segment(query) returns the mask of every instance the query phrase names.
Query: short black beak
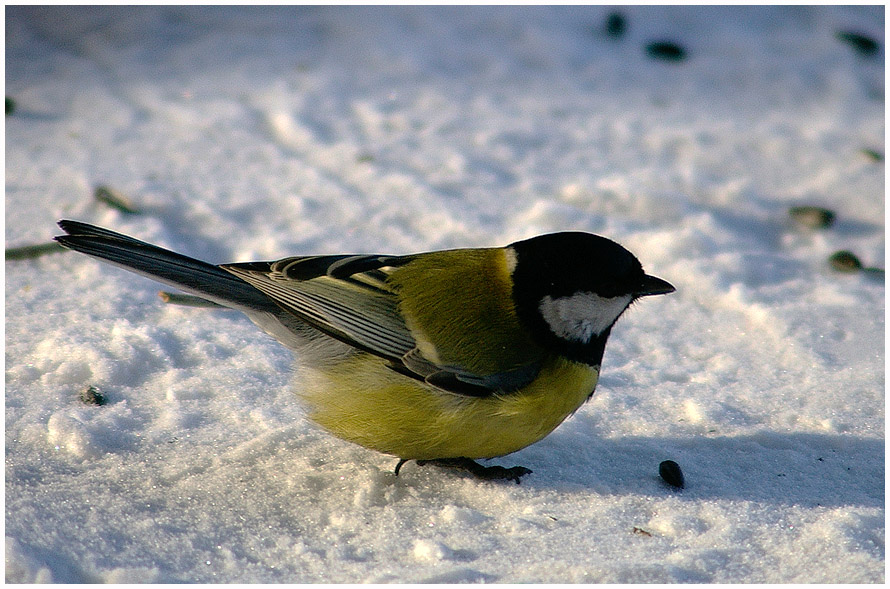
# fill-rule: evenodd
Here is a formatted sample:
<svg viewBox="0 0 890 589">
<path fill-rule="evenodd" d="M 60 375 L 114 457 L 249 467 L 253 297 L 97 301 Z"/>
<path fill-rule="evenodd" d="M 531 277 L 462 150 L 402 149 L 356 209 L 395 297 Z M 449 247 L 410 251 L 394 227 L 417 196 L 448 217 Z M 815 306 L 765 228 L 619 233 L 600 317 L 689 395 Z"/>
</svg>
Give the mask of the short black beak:
<svg viewBox="0 0 890 589">
<path fill-rule="evenodd" d="M 676 291 L 675 287 L 666 281 L 656 277 L 645 274 L 642 284 L 633 294 L 637 297 L 655 295 L 668 294 Z"/>
</svg>

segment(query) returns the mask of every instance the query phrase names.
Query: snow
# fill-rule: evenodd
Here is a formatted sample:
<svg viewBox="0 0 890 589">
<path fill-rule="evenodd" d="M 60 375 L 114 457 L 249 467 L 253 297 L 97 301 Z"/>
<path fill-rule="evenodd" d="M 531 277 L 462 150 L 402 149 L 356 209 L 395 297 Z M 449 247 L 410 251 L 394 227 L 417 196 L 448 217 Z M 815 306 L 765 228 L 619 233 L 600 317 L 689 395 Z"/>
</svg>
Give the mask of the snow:
<svg viewBox="0 0 890 589">
<path fill-rule="evenodd" d="M 295 398 L 291 354 L 237 313 L 163 304 L 150 281 L 70 252 L 6 263 L 6 580 L 16 582 L 884 582 L 884 283 L 882 272 L 837 273 L 826 262 L 835 250 L 853 250 L 867 266 L 884 268 L 884 166 L 862 150 L 884 151 L 883 7 L 624 7 L 628 32 L 616 39 L 603 32 L 610 7 L 77 7 L 6 7 L 6 92 L 17 108 L 6 120 L 6 247 L 47 242 L 61 217 L 88 221 L 216 263 L 340 252 L 404 253 L 461 246 L 502 245 L 545 232 L 574 229 L 607 235 L 637 254 L 648 272 L 674 283 L 677 293 L 641 300 L 617 323 L 608 346 L 601 381 L 595 397 L 542 442 L 491 463 L 532 468 L 521 484 L 489 482 L 411 462 L 394 477 L 396 459 L 337 440 L 306 420 Z M 790 223 L 788 208 L 804 204 L 824 206 L 838 214 L 831 228 L 802 230 Z M 130 216 L 91 199 L 100 184 L 126 194 L 144 213 Z M 834 36 L 837 30 L 865 33 L 882 43 L 879 56 L 862 56 Z M 647 57 L 644 44 L 660 39 L 681 44 L 688 59 L 672 63 Z M 681 464 L 687 488 L 673 489 L 658 478 L 658 464 L 668 458 Z M 107 405 L 85 405 L 79 396 L 90 384 L 102 389 Z"/>
</svg>

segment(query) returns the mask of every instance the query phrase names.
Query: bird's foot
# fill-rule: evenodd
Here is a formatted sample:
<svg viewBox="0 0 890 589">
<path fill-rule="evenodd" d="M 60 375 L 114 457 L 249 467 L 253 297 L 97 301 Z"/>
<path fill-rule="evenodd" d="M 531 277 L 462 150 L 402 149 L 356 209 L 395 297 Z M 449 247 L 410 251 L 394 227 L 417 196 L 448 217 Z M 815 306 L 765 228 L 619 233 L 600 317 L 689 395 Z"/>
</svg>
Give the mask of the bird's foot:
<svg viewBox="0 0 890 589">
<path fill-rule="evenodd" d="M 484 466 L 469 458 L 442 458 L 444 459 L 421 460 L 417 460 L 417 465 L 422 466 L 429 464 L 441 467 L 450 468 L 454 468 L 468 472 L 478 478 L 485 480 L 511 480 L 519 484 L 522 476 L 532 473 L 530 469 L 520 466 L 516 466 L 509 468 L 496 465 L 492 466 Z M 395 474 L 398 475 L 400 468 L 408 459 L 401 459 L 395 469 Z"/>
</svg>

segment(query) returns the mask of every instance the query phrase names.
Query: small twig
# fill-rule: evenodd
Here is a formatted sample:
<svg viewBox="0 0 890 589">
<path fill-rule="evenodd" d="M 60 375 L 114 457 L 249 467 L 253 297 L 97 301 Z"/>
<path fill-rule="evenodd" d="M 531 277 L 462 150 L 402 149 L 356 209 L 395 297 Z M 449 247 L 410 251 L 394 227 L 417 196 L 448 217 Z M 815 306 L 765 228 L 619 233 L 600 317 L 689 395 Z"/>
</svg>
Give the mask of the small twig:
<svg viewBox="0 0 890 589">
<path fill-rule="evenodd" d="M 5 258 L 7 261 L 14 260 L 21 260 L 37 258 L 49 254 L 64 251 L 65 248 L 58 243 L 54 242 L 44 243 L 45 244 L 31 245 L 5 249 Z"/>
<path fill-rule="evenodd" d="M 169 304 L 175 304 L 193 307 L 206 308 L 229 309 L 227 307 L 200 297 L 186 294 L 177 293 L 173 293 L 166 291 L 159 291 L 158 294 L 162 301 Z"/>
<path fill-rule="evenodd" d="M 142 212 L 132 204 L 129 199 L 119 192 L 107 186 L 101 185 L 96 188 L 94 192 L 94 199 L 126 214 L 139 214 Z"/>
</svg>

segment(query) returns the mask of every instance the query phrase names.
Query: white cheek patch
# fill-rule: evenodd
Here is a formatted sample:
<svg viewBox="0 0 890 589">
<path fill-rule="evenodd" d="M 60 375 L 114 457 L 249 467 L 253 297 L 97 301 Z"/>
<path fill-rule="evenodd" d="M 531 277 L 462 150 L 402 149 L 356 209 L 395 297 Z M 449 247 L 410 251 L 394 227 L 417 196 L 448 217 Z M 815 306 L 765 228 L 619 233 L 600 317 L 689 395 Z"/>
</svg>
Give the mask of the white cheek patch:
<svg viewBox="0 0 890 589">
<path fill-rule="evenodd" d="M 571 296 L 554 299 L 549 296 L 544 297 L 539 304 L 539 312 L 554 334 L 563 339 L 588 343 L 592 337 L 599 335 L 613 324 L 630 303 L 633 298 L 629 295 L 607 298 L 588 292 L 582 292 Z"/>
</svg>

